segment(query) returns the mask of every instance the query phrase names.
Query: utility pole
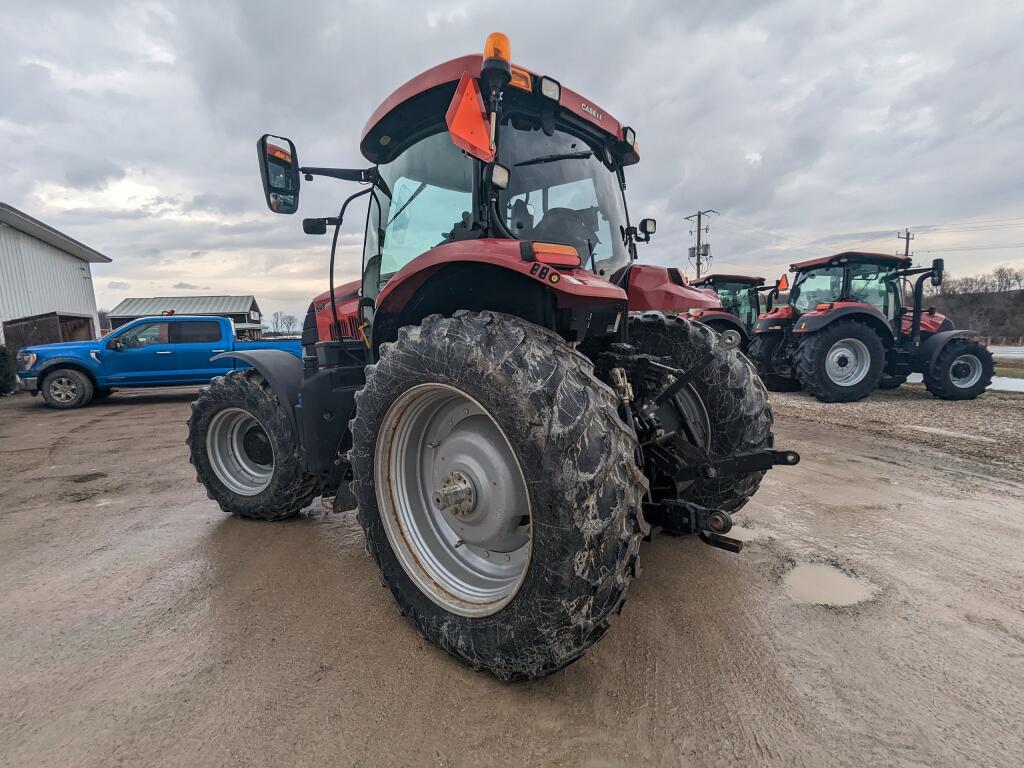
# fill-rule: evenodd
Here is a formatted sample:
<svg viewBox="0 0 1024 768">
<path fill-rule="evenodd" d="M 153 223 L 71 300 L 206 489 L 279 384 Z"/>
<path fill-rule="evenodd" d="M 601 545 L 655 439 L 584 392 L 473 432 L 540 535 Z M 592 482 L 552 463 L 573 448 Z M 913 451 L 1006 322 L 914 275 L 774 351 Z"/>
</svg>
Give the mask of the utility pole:
<svg viewBox="0 0 1024 768">
<path fill-rule="evenodd" d="M 904 257 L 910 259 L 910 254 L 909 249 L 910 241 L 914 239 L 914 235 L 910 232 L 909 228 L 905 228 L 905 234 L 897 233 L 897 238 L 905 241 L 904 248 Z"/>
<path fill-rule="evenodd" d="M 703 217 L 710 214 L 721 215 L 715 209 L 708 209 L 706 210 L 701 210 L 690 216 L 684 218 L 692 222 L 696 219 L 696 244 L 695 248 L 691 248 L 691 253 L 695 262 L 697 279 L 701 278 L 702 257 L 710 263 L 710 253 L 709 244 L 704 244 L 703 247 L 701 241 L 702 233 L 709 233 L 709 225 L 702 224 Z"/>
</svg>

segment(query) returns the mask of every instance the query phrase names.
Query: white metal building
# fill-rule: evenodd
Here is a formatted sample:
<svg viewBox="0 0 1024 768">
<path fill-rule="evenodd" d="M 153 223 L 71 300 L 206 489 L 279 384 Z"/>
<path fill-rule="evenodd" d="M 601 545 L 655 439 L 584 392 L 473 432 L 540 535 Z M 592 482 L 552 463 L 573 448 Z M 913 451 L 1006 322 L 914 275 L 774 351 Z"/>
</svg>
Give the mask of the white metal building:
<svg viewBox="0 0 1024 768">
<path fill-rule="evenodd" d="M 3 343 L 3 322 L 22 318 L 54 314 L 62 317 L 87 319 L 91 327 L 91 337 L 95 338 L 100 330 L 90 264 L 109 263 L 111 259 L 51 227 L 0 201 L 0 343 Z"/>
</svg>

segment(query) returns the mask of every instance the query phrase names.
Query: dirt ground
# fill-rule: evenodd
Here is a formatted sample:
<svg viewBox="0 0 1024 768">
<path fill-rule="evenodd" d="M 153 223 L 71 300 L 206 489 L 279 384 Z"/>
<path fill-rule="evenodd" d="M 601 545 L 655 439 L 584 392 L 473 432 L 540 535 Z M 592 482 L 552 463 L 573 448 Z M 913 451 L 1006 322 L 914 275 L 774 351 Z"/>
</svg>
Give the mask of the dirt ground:
<svg viewBox="0 0 1024 768">
<path fill-rule="evenodd" d="M 801 466 L 771 472 L 754 501 L 737 518 L 748 547 L 737 557 L 692 539 L 660 536 L 642 550 L 643 573 L 612 632 L 579 663 L 538 683 L 507 685 L 464 668 L 425 641 L 399 616 L 363 548 L 362 535 L 351 513 L 265 524 L 228 518 L 206 498 L 187 461 L 184 424 L 193 392 L 122 394 L 83 410 L 55 413 L 26 395 L 0 400 L 0 763 L 5 766 L 624 765 L 1019 765 L 1024 746 L 1024 485 L 1021 481 L 1023 395 L 989 395 L 974 403 L 941 404 L 914 386 L 860 403 L 825 407 L 801 395 L 775 396 L 778 445 L 802 451 Z"/>
</svg>

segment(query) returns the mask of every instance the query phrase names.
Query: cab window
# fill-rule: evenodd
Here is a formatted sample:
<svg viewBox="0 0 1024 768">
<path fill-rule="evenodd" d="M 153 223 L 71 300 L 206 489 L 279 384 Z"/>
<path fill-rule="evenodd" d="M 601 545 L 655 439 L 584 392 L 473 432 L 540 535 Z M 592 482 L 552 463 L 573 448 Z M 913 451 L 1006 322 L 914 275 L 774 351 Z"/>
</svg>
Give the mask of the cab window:
<svg viewBox="0 0 1024 768">
<path fill-rule="evenodd" d="M 882 271 L 875 265 L 864 264 L 850 266 L 850 282 L 849 293 L 851 300 L 866 303 L 879 309 L 887 316 L 891 316 L 894 312 L 897 305 L 894 282 L 882 280 L 888 272 Z"/>
<path fill-rule="evenodd" d="M 144 323 L 134 327 L 117 337 L 122 347 L 128 349 L 135 349 L 155 345 L 169 343 L 169 324 L 165 322 L 153 322 L 151 323 Z"/>
</svg>

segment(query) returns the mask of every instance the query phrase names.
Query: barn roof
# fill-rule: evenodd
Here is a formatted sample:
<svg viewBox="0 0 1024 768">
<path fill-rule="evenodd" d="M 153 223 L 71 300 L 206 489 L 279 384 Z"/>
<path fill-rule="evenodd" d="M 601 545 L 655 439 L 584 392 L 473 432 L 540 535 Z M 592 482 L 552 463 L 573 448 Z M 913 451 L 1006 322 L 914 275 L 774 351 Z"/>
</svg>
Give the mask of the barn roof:
<svg viewBox="0 0 1024 768">
<path fill-rule="evenodd" d="M 255 298 L 251 294 L 241 296 L 186 296 L 139 298 L 126 298 L 108 313 L 108 317 L 131 317 L 156 316 L 172 310 L 175 314 L 217 315 L 238 314 L 246 314 L 255 306 Z"/>
<path fill-rule="evenodd" d="M 110 263 L 111 259 L 54 228 L 5 203 L 0 202 L 0 222 L 63 251 L 81 260 L 92 263 Z"/>
</svg>

